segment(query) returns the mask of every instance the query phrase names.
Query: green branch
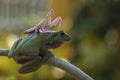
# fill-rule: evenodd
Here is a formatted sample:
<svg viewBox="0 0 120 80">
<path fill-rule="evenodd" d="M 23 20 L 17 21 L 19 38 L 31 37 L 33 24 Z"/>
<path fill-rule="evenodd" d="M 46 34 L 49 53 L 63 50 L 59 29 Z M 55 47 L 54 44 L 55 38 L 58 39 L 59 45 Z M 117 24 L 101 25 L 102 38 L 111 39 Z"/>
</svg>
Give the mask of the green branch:
<svg viewBox="0 0 120 80">
<path fill-rule="evenodd" d="M 75 66 L 71 64 L 70 63 L 59 59 L 54 57 L 49 58 L 46 62 L 46 64 L 50 65 L 55 66 L 67 72 L 73 76 L 78 80 L 93 80 L 91 77 L 81 70 Z M 7 56 L 9 51 L 10 50 L 4 49 L 0 49 L 0 56 Z"/>
<path fill-rule="evenodd" d="M 0 56 L 7 56 L 9 51 L 8 49 L 0 49 Z"/>
<path fill-rule="evenodd" d="M 91 77 L 78 68 L 70 63 L 59 59 L 54 57 L 52 57 L 47 60 L 47 64 L 50 65 L 55 66 L 62 69 L 63 70 L 67 72 L 73 76 L 78 80 L 93 80 Z"/>
</svg>

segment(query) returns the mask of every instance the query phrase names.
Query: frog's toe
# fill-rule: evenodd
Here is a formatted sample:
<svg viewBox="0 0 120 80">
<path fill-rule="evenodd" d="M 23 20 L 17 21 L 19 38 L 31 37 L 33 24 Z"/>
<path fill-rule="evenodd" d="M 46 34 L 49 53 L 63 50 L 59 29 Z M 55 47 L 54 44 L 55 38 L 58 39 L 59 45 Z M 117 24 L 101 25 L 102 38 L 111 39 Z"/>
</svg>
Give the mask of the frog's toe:
<svg viewBox="0 0 120 80">
<path fill-rule="evenodd" d="M 54 54 L 49 51 L 44 57 L 43 55 L 43 64 L 45 64 L 47 60 L 51 57 L 54 57 Z"/>
</svg>

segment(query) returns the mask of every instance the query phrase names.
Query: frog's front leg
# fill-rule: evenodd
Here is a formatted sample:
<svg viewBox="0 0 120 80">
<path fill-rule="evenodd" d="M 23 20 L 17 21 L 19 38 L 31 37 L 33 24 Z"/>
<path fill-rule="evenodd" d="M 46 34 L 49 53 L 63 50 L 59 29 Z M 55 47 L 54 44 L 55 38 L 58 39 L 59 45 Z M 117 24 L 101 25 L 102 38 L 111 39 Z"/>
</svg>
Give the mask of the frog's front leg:
<svg viewBox="0 0 120 80">
<path fill-rule="evenodd" d="M 20 43 L 22 39 L 17 39 L 19 40 L 15 41 L 9 53 L 8 52 L 8 56 L 9 58 L 13 57 L 13 55 L 14 51 L 19 43 L 19 41 Z"/>
<path fill-rule="evenodd" d="M 43 61 L 42 57 L 38 56 L 36 57 L 35 57 L 31 60 L 23 64 L 24 65 L 20 67 L 19 72 L 19 73 L 26 74 L 24 73 L 28 73 L 38 70 L 36 69 L 40 69 L 38 68 L 42 66 L 40 65 L 44 64 L 42 63 Z M 26 58 L 30 58 L 28 57 L 30 56 L 26 56 L 26 57 L 25 59 L 25 57 L 24 55 L 25 60 Z"/>
<path fill-rule="evenodd" d="M 47 50 L 45 47 L 41 46 L 39 49 L 39 57 L 40 55 L 43 59 L 43 63 L 47 63 L 46 62 L 50 57 L 54 57 L 54 54 Z"/>
</svg>

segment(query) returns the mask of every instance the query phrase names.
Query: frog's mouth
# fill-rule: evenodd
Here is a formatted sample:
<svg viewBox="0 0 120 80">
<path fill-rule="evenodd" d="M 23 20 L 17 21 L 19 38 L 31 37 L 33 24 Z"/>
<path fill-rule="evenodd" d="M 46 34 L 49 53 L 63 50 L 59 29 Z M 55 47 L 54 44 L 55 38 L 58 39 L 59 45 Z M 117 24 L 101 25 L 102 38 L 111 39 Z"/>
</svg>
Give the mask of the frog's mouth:
<svg viewBox="0 0 120 80">
<path fill-rule="evenodd" d="M 54 49 L 60 47 L 58 46 L 62 46 L 60 45 L 64 42 L 56 41 L 52 43 L 47 43 L 48 47 L 48 49 Z"/>
</svg>

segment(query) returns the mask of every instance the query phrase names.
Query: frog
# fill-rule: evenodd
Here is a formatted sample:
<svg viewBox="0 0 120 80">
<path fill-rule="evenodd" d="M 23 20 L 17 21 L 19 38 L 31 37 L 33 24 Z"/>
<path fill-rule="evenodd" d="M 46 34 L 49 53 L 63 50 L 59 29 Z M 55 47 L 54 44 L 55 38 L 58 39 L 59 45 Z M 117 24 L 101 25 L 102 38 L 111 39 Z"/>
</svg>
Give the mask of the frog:
<svg viewBox="0 0 120 80">
<path fill-rule="evenodd" d="M 70 41 L 70 39 L 71 39 L 69 35 L 62 30 L 55 31 L 51 30 L 49 30 L 45 31 L 33 32 L 27 35 L 26 37 L 18 39 L 13 45 L 9 53 L 8 52 L 8 57 L 11 58 L 13 58 L 16 63 L 21 64 L 22 64 L 22 65 L 18 71 L 19 71 L 19 73 L 23 74 L 32 72 L 38 70 L 42 65 L 43 64 L 44 64 L 47 59 L 54 56 L 49 50 L 51 49 L 55 49 L 62 45 L 64 43 Z"/>
<path fill-rule="evenodd" d="M 11 49 L 8 54 L 9 59 L 10 58 L 13 58 L 16 63 L 21 64 L 22 64 L 22 65 L 18 71 L 20 72 L 18 73 L 24 74 L 36 71 L 37 70 L 51 57 L 54 57 L 54 54 L 49 50 L 51 49 L 55 49 L 62 45 L 64 43 L 70 41 L 70 39 L 71 39 L 69 35 L 62 30 L 56 30 L 58 31 L 52 30 L 50 30 L 50 28 L 56 26 L 58 24 L 60 25 L 57 27 L 61 28 L 60 27 L 62 23 L 62 18 L 60 16 L 56 18 L 52 21 L 51 19 L 51 15 L 55 12 L 54 11 L 53 9 L 49 11 L 46 15 L 38 24 L 31 28 L 24 31 L 23 33 L 28 35 L 27 36 L 23 38 L 20 38 L 16 41 L 14 43 Z"/>
</svg>

